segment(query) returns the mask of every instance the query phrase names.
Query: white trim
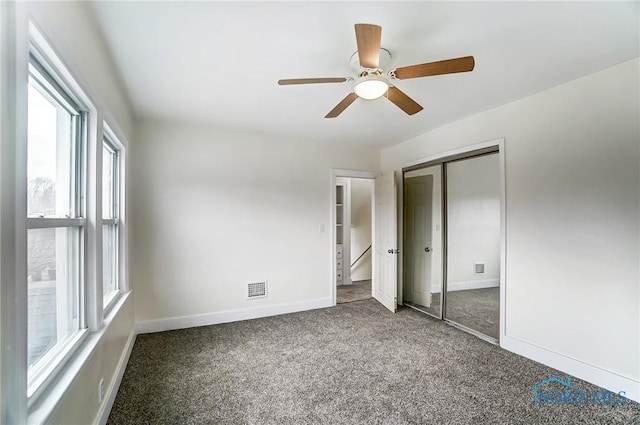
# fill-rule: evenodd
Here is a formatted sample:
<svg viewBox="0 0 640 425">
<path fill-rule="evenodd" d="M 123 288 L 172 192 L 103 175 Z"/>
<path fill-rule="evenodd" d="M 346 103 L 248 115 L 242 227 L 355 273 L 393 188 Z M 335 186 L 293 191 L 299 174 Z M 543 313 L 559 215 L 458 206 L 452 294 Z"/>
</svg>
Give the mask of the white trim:
<svg viewBox="0 0 640 425">
<path fill-rule="evenodd" d="M 331 297 L 311 300 L 273 305 L 267 305 L 253 308 L 232 310 L 164 319 L 136 322 L 136 330 L 138 334 L 142 334 L 212 325 L 279 315 L 322 308 L 332 307 L 333 305 Z"/>
<path fill-rule="evenodd" d="M 129 290 L 128 277 L 129 272 L 128 255 L 128 236 L 127 211 L 127 201 L 128 193 L 126 168 L 127 170 L 128 153 L 127 149 L 128 141 L 120 129 L 114 124 L 110 124 L 105 120 L 103 123 L 103 135 L 107 136 L 109 140 L 118 150 L 118 200 L 117 223 L 119 227 L 118 238 L 118 291 L 125 292 Z M 99 166 L 102 167 L 102 160 Z"/>
<path fill-rule="evenodd" d="M 487 280 L 470 281 L 452 282 L 447 284 L 447 291 L 449 292 L 465 290 L 482 289 L 487 288 L 500 287 L 500 279 L 489 279 Z M 441 289 L 440 283 L 433 286 L 432 293 L 439 293 Z"/>
<path fill-rule="evenodd" d="M 8 423 L 26 423 L 27 413 L 26 388 L 27 384 L 27 288 L 25 284 L 27 267 L 26 210 L 27 201 L 26 196 L 26 143 L 27 131 L 28 41 L 26 5 L 21 2 L 0 2 L 0 90 L 3 100 L 0 107 L 0 154 L 2 158 L 0 169 L 0 247 L 2 252 L 0 282 L 1 319 L 0 360 L 0 421 Z"/>
<path fill-rule="evenodd" d="M 27 229 L 37 229 L 52 228 L 75 227 L 82 227 L 86 225 L 87 221 L 85 218 L 38 218 L 29 217 L 27 220 Z"/>
<path fill-rule="evenodd" d="M 401 174 L 403 169 L 430 162 L 439 160 L 448 157 L 464 154 L 478 150 L 498 146 L 501 152 L 504 146 L 504 138 L 497 138 L 491 140 L 471 145 L 464 146 L 459 148 L 444 152 L 439 153 L 403 164 L 398 170 Z"/>
<path fill-rule="evenodd" d="M 540 363 L 576 377 L 616 393 L 620 391 L 626 391 L 626 397 L 640 403 L 640 382 L 616 374 L 563 355 L 545 349 L 509 336 L 502 336 L 500 343 L 501 348 L 523 356 Z M 532 385 L 535 383 L 526 383 Z"/>
<path fill-rule="evenodd" d="M 106 402 L 103 403 L 99 411 L 98 418 L 98 425 L 105 425 L 107 422 L 117 394 L 119 388 L 131 354 L 137 335 L 134 328 L 132 328 L 123 352 L 120 358 L 116 369 L 116 373 L 106 393 Z"/>
<path fill-rule="evenodd" d="M 89 332 L 85 327 L 76 331 L 57 343 L 54 347 L 35 363 L 32 370 L 27 375 L 27 392 L 28 406 L 35 402 L 40 395 L 65 367 L 66 364 L 73 358 L 74 354 L 82 345 L 87 340 Z"/>
<path fill-rule="evenodd" d="M 353 170 L 343 169 L 331 169 L 332 176 L 336 177 L 355 178 L 374 179 L 381 175 L 381 172 L 375 171 L 376 172 L 370 171 Z"/>
<path fill-rule="evenodd" d="M 498 139 L 499 153 L 499 169 L 500 201 L 500 282 L 499 331 L 499 339 L 500 341 L 506 338 L 506 259 L 507 254 L 506 239 L 506 223 L 507 219 L 506 208 L 506 175 L 505 138 Z"/>
<path fill-rule="evenodd" d="M 74 358 L 74 353 L 82 347 L 87 337 L 86 323 L 90 322 L 89 316 L 90 312 L 90 297 L 86 296 L 89 286 L 89 258 L 88 247 L 92 245 L 87 235 L 90 231 L 88 227 L 87 214 L 89 198 L 86 183 L 88 176 L 87 150 L 90 149 L 89 142 L 90 136 L 84 120 L 79 116 L 79 124 L 83 129 L 72 136 L 71 149 L 75 159 L 71 165 L 72 185 L 76 188 L 72 193 L 72 214 L 79 214 L 78 218 L 54 218 L 46 217 L 26 219 L 26 229 L 77 227 L 87 229 L 79 241 L 79 296 L 78 306 L 79 331 L 72 336 L 56 343 L 50 355 L 45 355 L 41 361 L 42 366 L 36 366 L 27 376 L 27 407 L 37 402 L 38 397 L 47 392 L 47 387 L 53 384 L 59 374 L 64 374 L 67 362 Z M 36 64 L 45 70 L 38 70 L 39 75 L 29 72 L 38 84 L 44 88 L 48 86 L 51 90 L 49 94 L 59 103 L 67 108 L 71 114 L 77 113 L 83 116 L 82 111 L 90 111 L 95 114 L 95 109 L 80 85 L 75 80 L 51 45 L 31 20 L 28 26 L 29 39 L 30 43 L 27 52 L 35 58 Z M 18 283 L 26 277 L 23 272 L 17 277 Z M 34 66 L 30 56 L 26 62 L 28 67 Z M 26 251 L 19 253 L 26 256 Z M 26 210 L 21 212 L 26 216 Z M 56 87 L 51 84 L 54 80 Z M 63 105 L 70 102 L 74 104 Z"/>
<path fill-rule="evenodd" d="M 401 167 L 396 174 L 398 180 L 396 184 L 399 189 L 397 193 L 397 215 L 396 219 L 397 233 L 397 245 L 399 249 L 397 272 L 397 305 L 404 305 L 404 223 L 404 174 Z M 442 222 L 441 225 L 442 230 Z"/>
</svg>

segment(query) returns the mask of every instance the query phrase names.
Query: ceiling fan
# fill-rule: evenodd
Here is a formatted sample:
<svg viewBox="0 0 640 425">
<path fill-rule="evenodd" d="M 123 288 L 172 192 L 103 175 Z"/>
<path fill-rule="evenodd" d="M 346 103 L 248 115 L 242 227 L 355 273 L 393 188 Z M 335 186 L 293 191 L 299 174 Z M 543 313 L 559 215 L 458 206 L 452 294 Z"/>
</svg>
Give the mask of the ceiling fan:
<svg viewBox="0 0 640 425">
<path fill-rule="evenodd" d="M 282 79 L 278 81 L 278 85 L 291 85 L 325 83 L 342 83 L 354 80 L 353 92 L 350 93 L 327 114 L 324 118 L 334 118 L 341 114 L 344 110 L 358 98 L 367 99 L 375 99 L 384 96 L 410 116 L 423 109 L 421 106 L 394 85 L 392 81 L 430 76 L 473 71 L 475 62 L 473 56 L 469 56 L 458 58 L 391 69 L 385 72 L 392 56 L 389 51 L 381 47 L 381 26 L 369 24 L 355 24 L 355 32 L 358 50 L 352 57 L 352 65 L 357 73 L 357 77 Z"/>
</svg>

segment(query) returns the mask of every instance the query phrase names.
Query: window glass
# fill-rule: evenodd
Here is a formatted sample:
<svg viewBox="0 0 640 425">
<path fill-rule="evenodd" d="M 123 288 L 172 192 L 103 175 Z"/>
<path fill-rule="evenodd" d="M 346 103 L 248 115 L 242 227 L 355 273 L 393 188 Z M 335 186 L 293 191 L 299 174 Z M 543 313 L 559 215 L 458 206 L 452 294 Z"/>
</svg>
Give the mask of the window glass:
<svg viewBox="0 0 640 425">
<path fill-rule="evenodd" d="M 115 218 L 115 207 L 114 203 L 115 199 L 115 186 L 114 177 L 116 162 L 116 152 L 107 143 L 103 143 L 103 158 L 102 181 L 103 190 L 102 191 L 102 204 L 103 218 Z"/>
<path fill-rule="evenodd" d="M 118 279 L 119 225 L 118 215 L 119 209 L 119 197 L 120 189 L 118 185 L 119 161 L 119 151 L 115 148 L 113 143 L 105 136 L 103 143 L 102 191 L 103 239 L 103 301 L 105 306 L 110 302 L 117 293 L 119 289 Z"/>
<path fill-rule="evenodd" d="M 110 224 L 106 225 L 103 225 L 103 296 L 106 302 L 111 294 L 119 289 L 117 276 L 118 266 L 117 261 L 118 243 L 118 230 L 116 224 Z"/>
<path fill-rule="evenodd" d="M 79 245 L 79 228 L 59 228 L 29 229 L 27 241 L 28 247 L 28 363 L 29 369 L 35 364 L 59 343 L 62 342 L 80 328 L 79 303 L 79 257 L 77 249 Z"/>
<path fill-rule="evenodd" d="M 72 161 L 71 134 L 74 117 L 48 94 L 46 90 L 32 78 L 29 85 L 28 100 L 28 151 L 27 176 L 28 182 L 27 215 L 31 217 L 71 217 L 72 173 Z"/>
</svg>

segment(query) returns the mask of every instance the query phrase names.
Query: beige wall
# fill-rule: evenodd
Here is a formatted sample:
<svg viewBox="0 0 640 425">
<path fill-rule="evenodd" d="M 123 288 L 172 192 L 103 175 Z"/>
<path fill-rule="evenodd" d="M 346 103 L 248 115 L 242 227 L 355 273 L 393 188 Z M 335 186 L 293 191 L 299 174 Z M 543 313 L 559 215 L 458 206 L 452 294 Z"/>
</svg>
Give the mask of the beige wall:
<svg viewBox="0 0 640 425">
<path fill-rule="evenodd" d="M 506 336 L 634 381 L 640 382 L 640 286 L 638 281 L 640 252 L 640 197 L 639 60 L 636 59 L 538 94 L 439 128 L 409 141 L 382 151 L 381 160 L 383 170 L 397 169 L 406 163 L 468 145 L 505 137 L 506 178 Z"/>
<path fill-rule="evenodd" d="M 141 122 L 137 128 L 134 150 L 133 250 L 135 254 L 132 264 L 136 293 L 136 321 L 144 322 L 251 309 L 316 300 L 330 300 L 332 280 L 330 269 L 332 250 L 330 244 L 330 168 L 376 170 L 379 166 L 379 151 L 341 145 L 326 146 L 299 140 L 287 141 L 256 134 L 220 130 L 214 127 L 153 122 Z M 268 298 L 246 300 L 246 282 L 258 279 L 268 279 Z"/>
<path fill-rule="evenodd" d="M 371 205 L 373 185 L 373 180 L 369 179 L 355 179 L 351 179 L 351 263 L 355 262 L 358 258 L 372 243 L 371 237 L 372 233 L 372 209 Z M 353 268 L 351 271 L 351 281 L 367 280 L 372 278 L 372 264 L 371 249 L 369 249 Z"/>
</svg>

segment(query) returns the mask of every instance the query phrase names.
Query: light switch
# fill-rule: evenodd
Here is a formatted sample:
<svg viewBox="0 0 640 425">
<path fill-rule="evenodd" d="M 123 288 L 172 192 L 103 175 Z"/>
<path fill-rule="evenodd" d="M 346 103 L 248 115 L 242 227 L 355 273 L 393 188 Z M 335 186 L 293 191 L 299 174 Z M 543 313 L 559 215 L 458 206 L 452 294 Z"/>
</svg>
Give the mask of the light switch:
<svg viewBox="0 0 640 425">
<path fill-rule="evenodd" d="M 320 224 L 319 228 L 319 232 L 321 233 L 325 233 L 324 232 L 325 229 L 324 224 Z"/>
</svg>

